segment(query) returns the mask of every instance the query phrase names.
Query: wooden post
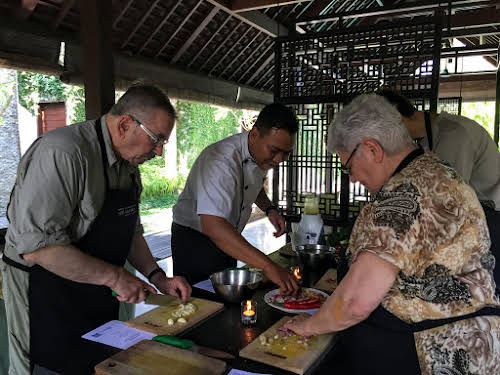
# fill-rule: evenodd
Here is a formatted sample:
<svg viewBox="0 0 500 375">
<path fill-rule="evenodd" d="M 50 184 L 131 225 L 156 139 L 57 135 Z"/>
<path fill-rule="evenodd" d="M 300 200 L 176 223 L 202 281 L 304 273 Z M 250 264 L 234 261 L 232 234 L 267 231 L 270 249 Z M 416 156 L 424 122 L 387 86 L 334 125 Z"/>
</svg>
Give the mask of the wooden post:
<svg viewBox="0 0 500 375">
<path fill-rule="evenodd" d="M 114 67 L 112 49 L 112 0 L 87 0 L 80 2 L 81 12 L 81 37 L 83 49 L 83 69 L 85 93 L 86 119 L 96 119 L 108 111 L 114 103 L 115 95 Z"/>
</svg>

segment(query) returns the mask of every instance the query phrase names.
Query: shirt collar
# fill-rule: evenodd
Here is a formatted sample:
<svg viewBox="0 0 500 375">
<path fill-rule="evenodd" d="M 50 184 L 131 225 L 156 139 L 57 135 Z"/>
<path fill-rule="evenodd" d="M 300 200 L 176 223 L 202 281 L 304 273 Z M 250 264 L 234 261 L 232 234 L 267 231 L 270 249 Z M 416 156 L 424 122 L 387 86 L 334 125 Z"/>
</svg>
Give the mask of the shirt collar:
<svg viewBox="0 0 500 375">
<path fill-rule="evenodd" d="M 406 167 L 415 159 L 419 156 L 424 154 L 423 148 L 419 147 L 417 149 L 409 153 L 400 163 L 393 173 L 391 177 L 395 175 L 405 168 Z"/>
<path fill-rule="evenodd" d="M 246 134 L 243 134 L 241 143 L 241 147 L 243 159 L 243 162 L 251 161 L 255 164 L 255 161 L 251 154 L 249 150 L 249 139 L 250 131 L 247 131 Z"/>
<path fill-rule="evenodd" d="M 111 167 L 118 162 L 118 160 L 114 151 L 112 145 L 111 139 L 106 121 L 106 117 L 104 114 L 101 118 L 101 126 L 103 137 L 104 142 L 109 165 Z"/>
</svg>

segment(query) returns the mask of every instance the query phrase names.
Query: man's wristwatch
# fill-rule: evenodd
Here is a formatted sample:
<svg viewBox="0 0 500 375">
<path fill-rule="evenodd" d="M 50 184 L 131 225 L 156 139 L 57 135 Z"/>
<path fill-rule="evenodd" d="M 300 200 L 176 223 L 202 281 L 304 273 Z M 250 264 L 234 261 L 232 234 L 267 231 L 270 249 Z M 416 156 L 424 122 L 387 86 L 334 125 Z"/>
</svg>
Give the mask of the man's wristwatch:
<svg viewBox="0 0 500 375">
<path fill-rule="evenodd" d="M 279 208 L 275 205 L 272 204 L 268 206 L 265 210 L 266 217 L 267 216 L 269 216 L 269 212 L 272 210 L 275 210 L 279 212 L 278 209 Z"/>
<path fill-rule="evenodd" d="M 166 277 L 166 274 L 164 270 L 162 268 L 158 267 L 152 271 L 147 275 L 147 281 L 148 279 L 149 283 L 152 283 L 151 278 L 158 273 L 163 273 Z"/>
</svg>

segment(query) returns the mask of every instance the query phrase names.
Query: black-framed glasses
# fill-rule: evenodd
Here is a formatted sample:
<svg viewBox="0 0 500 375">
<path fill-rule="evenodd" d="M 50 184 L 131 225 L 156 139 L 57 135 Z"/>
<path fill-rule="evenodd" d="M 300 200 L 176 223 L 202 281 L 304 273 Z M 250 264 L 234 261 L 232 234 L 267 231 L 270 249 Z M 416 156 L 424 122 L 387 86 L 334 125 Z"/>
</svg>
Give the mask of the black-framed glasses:
<svg viewBox="0 0 500 375">
<path fill-rule="evenodd" d="M 340 166 L 340 171 L 345 174 L 348 175 L 352 174 L 351 173 L 351 168 L 348 166 L 351 159 L 353 157 L 361 143 L 358 143 L 353 150 L 347 160 L 345 164 Z"/>
<path fill-rule="evenodd" d="M 153 145 L 156 146 L 159 144 L 164 145 L 168 143 L 168 140 L 162 137 L 159 137 L 152 132 L 137 119 L 132 115 L 130 113 L 129 115 L 136 124 L 150 137 L 153 142 Z"/>
</svg>

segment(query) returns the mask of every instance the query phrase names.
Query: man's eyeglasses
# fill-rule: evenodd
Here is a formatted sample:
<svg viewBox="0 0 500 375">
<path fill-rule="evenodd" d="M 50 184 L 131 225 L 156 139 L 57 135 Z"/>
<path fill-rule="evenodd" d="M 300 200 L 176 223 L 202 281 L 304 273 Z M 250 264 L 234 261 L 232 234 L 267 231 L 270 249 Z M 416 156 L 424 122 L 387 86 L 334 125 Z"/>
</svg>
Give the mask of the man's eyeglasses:
<svg viewBox="0 0 500 375">
<path fill-rule="evenodd" d="M 162 137 L 159 137 L 152 132 L 145 126 L 133 116 L 129 114 L 129 115 L 136 124 L 150 137 L 152 141 L 154 146 L 156 146 L 159 144 L 164 145 L 168 143 L 168 140 Z"/>
<path fill-rule="evenodd" d="M 358 143 L 353 150 L 344 165 L 341 165 L 340 170 L 341 172 L 347 175 L 350 175 L 351 173 L 351 168 L 349 167 L 348 166 L 351 159 L 353 157 L 357 150 L 360 145 L 360 143 Z"/>
</svg>

